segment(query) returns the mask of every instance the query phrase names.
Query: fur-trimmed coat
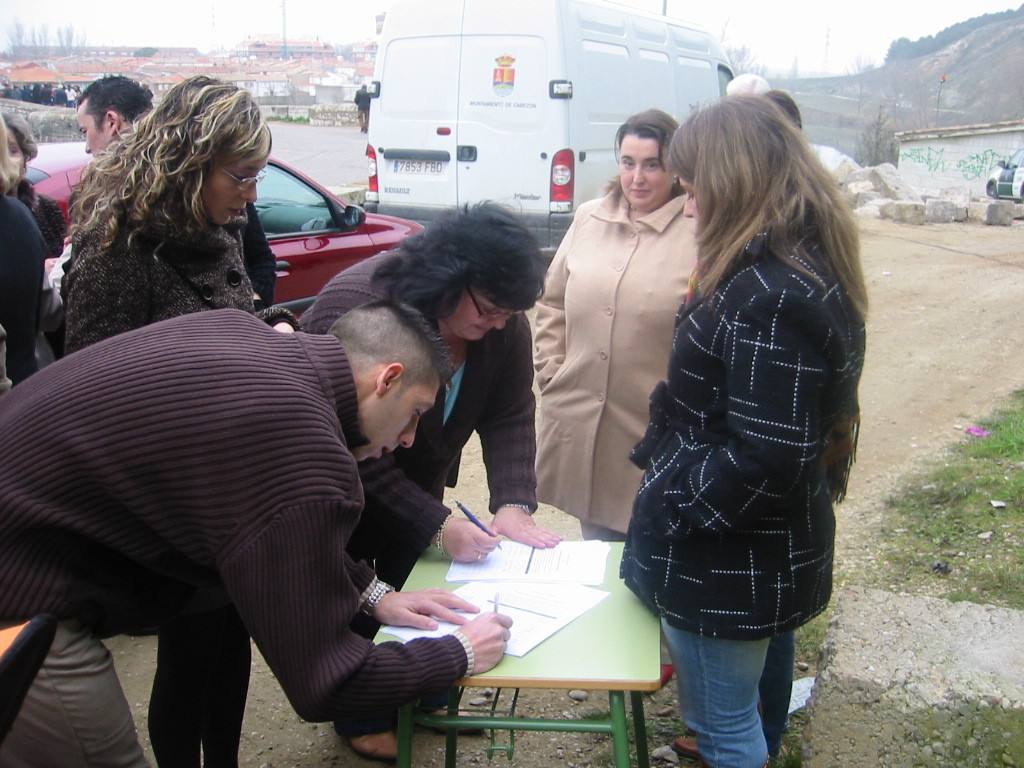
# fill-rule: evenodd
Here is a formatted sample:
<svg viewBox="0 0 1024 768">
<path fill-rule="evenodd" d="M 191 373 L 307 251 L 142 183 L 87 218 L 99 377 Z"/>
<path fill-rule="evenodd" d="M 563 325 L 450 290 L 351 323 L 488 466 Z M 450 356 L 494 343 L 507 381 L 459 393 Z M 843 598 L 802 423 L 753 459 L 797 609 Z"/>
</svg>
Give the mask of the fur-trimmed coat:
<svg viewBox="0 0 1024 768">
<path fill-rule="evenodd" d="M 650 425 L 632 457 L 645 471 L 634 509 L 620 571 L 628 586 L 672 626 L 707 636 L 747 641 L 794 630 L 825 609 L 831 594 L 835 520 L 832 501 L 844 480 L 851 450 L 844 451 L 843 473 L 829 474 L 837 465 L 822 458 L 838 444 L 828 438 L 857 417 L 857 391 L 865 350 L 865 327 L 843 289 L 825 269 L 812 246 L 810 258 L 800 260 L 807 273 L 790 267 L 770 252 L 765 236 L 755 237 L 747 247 L 744 264 L 712 296 L 680 311 L 667 377 L 652 393 Z"/>
</svg>

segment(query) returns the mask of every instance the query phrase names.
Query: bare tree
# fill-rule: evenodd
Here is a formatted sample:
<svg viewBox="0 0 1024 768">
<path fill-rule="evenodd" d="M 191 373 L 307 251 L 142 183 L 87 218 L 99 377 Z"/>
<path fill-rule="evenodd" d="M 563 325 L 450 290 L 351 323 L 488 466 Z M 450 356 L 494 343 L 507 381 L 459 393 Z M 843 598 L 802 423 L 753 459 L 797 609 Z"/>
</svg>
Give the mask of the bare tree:
<svg viewBox="0 0 1024 768">
<path fill-rule="evenodd" d="M 757 58 L 748 46 L 744 45 L 738 47 L 725 43 L 723 47 L 727 57 L 733 66 L 733 71 L 736 75 L 748 73 L 763 75 L 766 69 L 758 62 Z"/>
<path fill-rule="evenodd" d="M 20 56 L 27 43 L 27 36 L 25 26 L 19 19 L 15 19 L 9 27 L 7 33 L 10 45 L 11 54 L 16 57 Z"/>
<path fill-rule="evenodd" d="M 873 70 L 877 66 L 872 58 L 864 55 L 858 55 L 852 61 L 848 68 L 847 74 L 855 75 L 864 73 Z"/>
<path fill-rule="evenodd" d="M 38 26 L 32 27 L 30 35 L 31 46 L 36 49 L 45 49 L 50 47 L 50 37 L 48 25 L 44 23 Z"/>
<path fill-rule="evenodd" d="M 876 118 L 866 126 L 858 140 L 856 160 L 862 165 L 871 166 L 886 162 L 895 163 L 898 157 L 897 146 L 891 122 L 883 107 L 880 104 Z"/>
</svg>

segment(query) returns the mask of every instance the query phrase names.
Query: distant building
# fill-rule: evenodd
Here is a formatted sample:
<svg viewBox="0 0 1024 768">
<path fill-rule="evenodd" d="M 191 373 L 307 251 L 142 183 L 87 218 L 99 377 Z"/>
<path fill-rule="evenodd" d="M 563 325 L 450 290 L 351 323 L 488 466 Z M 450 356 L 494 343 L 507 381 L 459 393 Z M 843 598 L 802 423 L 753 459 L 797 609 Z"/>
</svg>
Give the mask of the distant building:
<svg viewBox="0 0 1024 768">
<path fill-rule="evenodd" d="M 269 59 L 295 58 L 302 59 L 335 59 L 335 53 L 333 48 L 330 44 L 316 40 L 306 40 L 300 39 L 283 41 L 279 38 L 265 37 L 246 39 L 236 50 L 236 55 L 246 58 Z"/>
<path fill-rule="evenodd" d="M 985 195 L 986 182 L 998 161 L 1006 159 L 1016 150 L 1024 147 L 1024 119 L 993 123 L 937 128 L 899 132 L 894 135 L 899 144 L 898 170 L 905 181 L 922 192 L 936 195 L 945 190 L 958 189 L 978 197 Z"/>
</svg>

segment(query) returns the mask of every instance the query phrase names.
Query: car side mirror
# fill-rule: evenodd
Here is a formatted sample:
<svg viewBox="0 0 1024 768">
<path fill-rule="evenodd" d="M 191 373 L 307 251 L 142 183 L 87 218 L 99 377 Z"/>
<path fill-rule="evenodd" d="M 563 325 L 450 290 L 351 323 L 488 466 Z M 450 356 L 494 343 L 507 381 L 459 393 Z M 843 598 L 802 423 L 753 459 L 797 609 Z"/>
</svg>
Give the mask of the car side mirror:
<svg viewBox="0 0 1024 768">
<path fill-rule="evenodd" d="M 365 219 L 365 212 L 363 208 L 355 205 L 346 205 L 342 214 L 342 219 L 343 227 L 347 230 L 354 230 L 364 223 Z"/>
</svg>

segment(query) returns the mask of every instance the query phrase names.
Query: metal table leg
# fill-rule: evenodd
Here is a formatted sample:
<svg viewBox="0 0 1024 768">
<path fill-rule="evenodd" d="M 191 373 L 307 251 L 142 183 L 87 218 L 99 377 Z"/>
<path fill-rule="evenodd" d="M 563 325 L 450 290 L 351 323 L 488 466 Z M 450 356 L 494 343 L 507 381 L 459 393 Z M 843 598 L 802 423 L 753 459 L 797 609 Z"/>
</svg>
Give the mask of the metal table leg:
<svg viewBox="0 0 1024 768">
<path fill-rule="evenodd" d="M 612 730 L 614 765 L 618 768 L 629 768 L 630 760 L 628 729 L 625 706 L 625 696 L 623 691 L 609 691 L 611 729 Z"/>
<path fill-rule="evenodd" d="M 643 697 L 641 693 L 633 690 L 630 694 L 634 724 L 636 743 L 637 762 L 638 768 L 649 768 L 649 758 L 643 701 Z"/>
</svg>

